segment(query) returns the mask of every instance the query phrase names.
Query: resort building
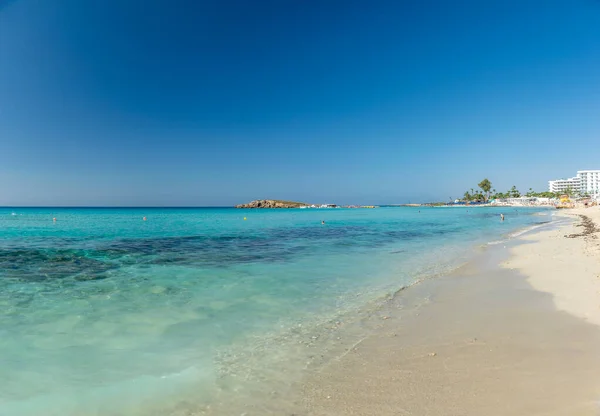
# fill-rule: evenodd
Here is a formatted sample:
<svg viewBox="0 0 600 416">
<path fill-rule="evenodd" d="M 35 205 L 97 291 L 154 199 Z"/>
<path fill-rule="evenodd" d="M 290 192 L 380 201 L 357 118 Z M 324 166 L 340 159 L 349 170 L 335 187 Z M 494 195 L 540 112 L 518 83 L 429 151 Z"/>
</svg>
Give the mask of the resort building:
<svg viewBox="0 0 600 416">
<path fill-rule="evenodd" d="M 552 180 L 548 182 L 549 191 L 555 193 L 564 193 L 569 189 L 574 192 L 582 194 L 588 194 L 591 196 L 596 197 L 600 196 L 600 170 L 583 170 L 577 171 L 577 175 L 578 176 L 566 179 Z"/>
<path fill-rule="evenodd" d="M 548 181 L 549 188 L 549 192 L 558 193 L 563 193 L 570 189 L 571 191 L 575 192 L 579 192 L 581 185 L 581 179 L 578 177 L 573 177 L 573 178 L 554 180 Z"/>
<path fill-rule="evenodd" d="M 577 176 L 581 179 L 580 192 L 589 194 L 591 196 L 596 196 L 600 194 L 600 170 L 583 170 L 577 172 Z"/>
</svg>

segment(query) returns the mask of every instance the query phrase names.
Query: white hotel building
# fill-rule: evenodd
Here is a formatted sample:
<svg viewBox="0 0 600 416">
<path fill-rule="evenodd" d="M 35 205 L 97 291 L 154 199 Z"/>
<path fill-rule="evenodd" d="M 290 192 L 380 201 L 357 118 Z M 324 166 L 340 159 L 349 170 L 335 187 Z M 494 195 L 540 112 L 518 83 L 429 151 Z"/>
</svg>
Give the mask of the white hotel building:
<svg viewBox="0 0 600 416">
<path fill-rule="evenodd" d="M 600 170 L 584 170 L 577 172 L 577 176 L 581 179 L 581 185 L 580 192 L 584 193 L 588 193 L 589 195 L 596 196 L 600 195 Z"/>
<path fill-rule="evenodd" d="M 577 175 L 578 176 L 566 179 L 553 180 L 548 182 L 550 192 L 559 193 L 565 192 L 568 189 L 582 194 L 586 193 L 592 196 L 596 197 L 600 196 L 600 170 L 583 170 L 581 171 L 577 171 Z"/>
<path fill-rule="evenodd" d="M 578 177 L 571 178 L 565 179 L 552 180 L 548 182 L 549 188 L 549 192 L 558 193 L 563 193 L 570 189 L 575 192 L 579 192 L 581 188 L 581 179 Z"/>
</svg>

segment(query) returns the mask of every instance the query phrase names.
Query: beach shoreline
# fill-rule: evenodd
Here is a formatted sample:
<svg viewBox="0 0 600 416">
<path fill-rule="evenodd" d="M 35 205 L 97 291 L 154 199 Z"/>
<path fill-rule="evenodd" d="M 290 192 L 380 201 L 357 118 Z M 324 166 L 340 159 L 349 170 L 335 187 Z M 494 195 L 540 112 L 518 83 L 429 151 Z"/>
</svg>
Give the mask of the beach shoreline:
<svg viewBox="0 0 600 416">
<path fill-rule="evenodd" d="M 530 244 L 521 244 L 513 249 L 511 258 L 502 263 L 502 267 L 513 270 L 517 270 L 526 276 L 528 281 L 534 289 L 551 294 L 556 308 L 567 312 L 600 326 L 600 240 L 597 241 L 600 221 L 600 210 L 595 208 L 581 208 L 570 210 L 560 211 L 555 215 L 574 220 L 557 229 L 542 231 L 538 233 L 523 236 L 521 240 Z"/>
<path fill-rule="evenodd" d="M 209 388 L 194 382 L 195 373 L 183 372 L 165 378 L 163 386 L 172 386 L 164 394 L 128 404 L 128 414 L 187 416 L 196 415 L 283 415 L 310 416 L 322 415 L 473 414 L 548 414 L 547 409 L 563 409 L 557 414 L 592 414 L 600 389 L 593 378 L 600 366 L 594 356 L 600 346 L 594 314 L 593 296 L 586 302 L 572 302 L 582 293 L 589 295 L 593 273 L 566 299 L 561 298 L 563 289 L 555 281 L 547 288 L 536 267 L 545 254 L 534 250 L 559 250 L 568 243 L 566 254 L 551 270 L 558 270 L 561 264 L 582 253 L 589 257 L 594 241 L 596 215 L 592 209 L 535 212 L 539 222 L 525 221 L 515 213 L 501 223 L 497 213 L 479 218 L 498 225 L 491 234 L 474 225 L 478 217 L 470 217 L 471 234 L 462 234 L 462 239 L 470 245 L 469 254 L 459 255 L 446 271 L 438 268 L 436 260 L 443 264 L 441 251 L 430 258 L 432 269 L 404 285 L 402 272 L 391 275 L 389 291 L 372 298 L 373 292 L 352 292 L 353 301 L 338 305 L 334 315 L 319 315 L 317 321 L 297 319 L 296 323 L 267 334 L 256 334 L 249 349 L 244 342 L 220 351 L 213 359 L 214 377 Z M 525 397 L 501 384 L 520 385 L 526 393 L 534 383 L 542 386 L 556 374 L 561 374 L 559 380 L 578 390 L 555 391 L 557 385 L 544 386 L 543 391 L 552 392 L 552 399 L 546 403 L 545 392 Z M 583 271 L 593 271 L 593 264 L 579 259 Z M 121 403 L 117 403 L 106 414 L 120 414 Z M 381 251 L 387 256 L 401 256 L 403 251 Z M 476 231 L 481 233 L 479 240 L 464 239 Z M 583 228 L 577 226 L 581 214 L 588 218 Z M 498 396 L 513 407 L 507 408 L 497 404 Z M 565 363 L 565 367 L 555 366 L 555 362 Z M 585 303 L 587 310 L 576 310 Z M 546 248 L 545 241 L 554 242 Z M 95 414 L 74 412 L 64 414 Z"/>
<path fill-rule="evenodd" d="M 513 212 L 502 223 L 499 210 L 478 213 L 384 208 L 374 211 L 337 210 L 326 217 L 327 226 L 321 225 L 322 213 L 305 211 L 256 211 L 246 219 L 237 210 L 157 210 L 150 212 L 123 210 L 22 210 L 15 216 L 5 209 L 4 224 L 15 237 L 6 240 L 5 265 L 28 258 L 21 268 L 5 268 L 4 304 L 11 306 L 3 317 L 8 334 L 3 349 L 5 380 L 11 380 L 0 399 L 2 409 L 15 416 L 42 412 L 49 415 L 120 415 L 126 410 L 128 415 L 255 414 L 281 414 L 291 403 L 300 404 L 288 413 L 303 414 L 302 399 L 297 393 L 306 377 L 350 352 L 366 335 L 376 333 L 384 320 L 383 308 L 390 299 L 402 303 L 403 313 L 412 314 L 422 306 L 413 287 L 418 281 L 442 277 L 469 260 L 495 237 L 503 241 L 514 233 L 550 222 L 550 211 L 542 210 Z M 72 345 L 76 345 L 89 370 L 85 374 L 71 364 Z M 50 275 L 31 282 L 38 268 L 55 266 Z M 232 258 L 236 263 L 217 269 L 211 266 L 217 258 Z M 24 303 L 17 304 L 24 288 L 35 293 Z M 198 229 L 198 224 L 213 224 L 216 217 L 220 227 Z M 27 325 L 15 325 L 14 315 L 27 319 Z M 132 255 L 140 266 L 121 262 Z M 110 365 L 100 365 L 103 357 L 113 357 Z M 64 389 L 77 379 L 76 391 Z M 79 281 L 80 273 L 95 279 Z M 201 235 L 189 239 L 190 229 Z M 53 383 L 43 383 L 45 377 L 53 376 Z M 113 230 L 115 236 L 106 236 L 105 230 Z M 53 241 L 62 248 L 47 247 Z M 23 234 L 34 236 L 22 242 Z M 51 366 L 62 371 L 45 370 Z"/>
<path fill-rule="evenodd" d="M 316 416 L 369 415 L 597 415 L 600 395 L 600 378 L 595 376 L 600 368 L 600 327 L 575 307 L 577 301 L 564 306 L 560 286 L 542 287 L 544 269 L 539 271 L 539 258 L 568 244 L 565 257 L 577 256 L 590 234 L 580 237 L 564 238 L 578 233 L 580 215 L 597 218 L 593 211 L 584 209 L 552 213 L 561 219 L 512 232 L 494 244 L 476 246 L 471 260 L 447 274 L 422 280 L 364 308 L 353 323 L 344 321 L 329 334 L 329 348 L 323 349 L 321 338 L 301 344 L 298 351 L 311 351 L 315 355 L 303 370 L 281 384 L 265 379 L 265 384 L 256 388 L 255 401 L 236 403 L 235 396 L 221 395 L 216 405 L 188 414 L 211 415 L 227 414 Z M 589 292 L 589 276 L 585 275 L 585 283 L 577 286 L 579 296 Z M 273 368 L 264 372 L 278 378 L 277 370 Z M 265 385 L 274 388 L 265 394 Z M 553 270 L 561 271 L 555 264 Z"/>
<path fill-rule="evenodd" d="M 600 224 L 600 211 L 592 208 L 566 211 L 556 215 L 578 219 L 555 227 L 527 232 L 515 239 L 489 248 L 475 261 L 442 278 L 425 281 L 398 296 L 382 309 L 379 329 L 370 334 L 339 359 L 334 360 L 302 382 L 303 415 L 506 415 L 597 415 L 600 395 L 600 359 L 596 353 L 600 347 L 600 255 L 600 249 L 589 221 Z M 407 303 L 408 298 L 422 306 L 408 310 L 400 305 Z M 583 216 L 588 219 L 588 225 L 582 230 L 579 223 Z"/>
</svg>

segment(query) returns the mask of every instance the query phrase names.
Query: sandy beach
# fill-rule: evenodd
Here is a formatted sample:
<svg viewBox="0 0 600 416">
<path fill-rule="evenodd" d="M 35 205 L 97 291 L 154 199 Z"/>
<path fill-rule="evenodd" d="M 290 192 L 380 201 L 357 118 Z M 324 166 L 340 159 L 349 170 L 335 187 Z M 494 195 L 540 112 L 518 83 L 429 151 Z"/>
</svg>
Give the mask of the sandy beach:
<svg viewBox="0 0 600 416">
<path fill-rule="evenodd" d="M 573 219 L 573 223 L 555 230 L 545 231 L 523 237 L 522 240 L 530 244 L 522 244 L 512 250 L 512 257 L 502 264 L 505 268 L 518 271 L 527 277 L 527 281 L 537 290 L 551 294 L 556 307 L 600 326 L 600 241 L 597 234 L 600 230 L 600 208 L 594 207 L 586 209 L 581 208 L 571 210 L 559 211 L 559 215 Z"/>
<path fill-rule="evenodd" d="M 558 216 L 574 219 L 544 231 L 528 233 L 515 240 L 486 249 L 475 262 L 461 268 L 450 276 L 423 282 L 392 300 L 373 317 L 376 329 L 343 355 L 308 376 L 302 384 L 302 411 L 293 414 L 320 415 L 596 415 L 600 412 L 600 285 L 600 242 L 597 238 L 600 210 L 595 208 L 551 212 Z"/>
</svg>

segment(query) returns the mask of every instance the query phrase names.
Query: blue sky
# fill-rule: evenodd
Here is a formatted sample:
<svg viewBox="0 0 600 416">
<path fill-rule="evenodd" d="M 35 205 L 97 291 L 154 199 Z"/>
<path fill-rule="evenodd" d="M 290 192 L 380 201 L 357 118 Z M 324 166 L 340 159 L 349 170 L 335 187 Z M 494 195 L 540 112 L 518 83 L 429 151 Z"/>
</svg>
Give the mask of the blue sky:
<svg viewBox="0 0 600 416">
<path fill-rule="evenodd" d="M 0 0 L 0 205 L 228 205 L 258 198 L 277 198 L 319 202 L 356 203 L 397 203 L 456 197 L 487 176 L 499 191 L 511 187 L 545 189 L 548 179 L 571 176 L 579 169 L 600 169 L 600 2 L 595 0 L 331 1 L 284 0 L 260 1 L 55 0 Z"/>
</svg>

